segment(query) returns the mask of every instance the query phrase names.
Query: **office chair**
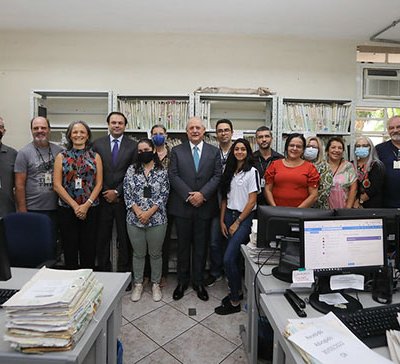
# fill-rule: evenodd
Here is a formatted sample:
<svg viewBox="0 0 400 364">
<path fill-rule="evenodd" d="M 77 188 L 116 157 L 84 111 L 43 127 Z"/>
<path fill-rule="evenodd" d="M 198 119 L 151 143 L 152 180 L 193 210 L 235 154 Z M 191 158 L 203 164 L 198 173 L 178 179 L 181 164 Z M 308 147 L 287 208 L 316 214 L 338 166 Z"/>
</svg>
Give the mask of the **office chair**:
<svg viewBox="0 0 400 364">
<path fill-rule="evenodd" d="M 53 266 L 56 262 L 56 243 L 53 224 L 50 218 L 46 215 L 38 213 L 28 212 L 24 213 L 10 213 L 4 217 L 4 225 L 10 263 L 11 267 L 39 268 L 45 265 L 48 267 Z"/>
</svg>

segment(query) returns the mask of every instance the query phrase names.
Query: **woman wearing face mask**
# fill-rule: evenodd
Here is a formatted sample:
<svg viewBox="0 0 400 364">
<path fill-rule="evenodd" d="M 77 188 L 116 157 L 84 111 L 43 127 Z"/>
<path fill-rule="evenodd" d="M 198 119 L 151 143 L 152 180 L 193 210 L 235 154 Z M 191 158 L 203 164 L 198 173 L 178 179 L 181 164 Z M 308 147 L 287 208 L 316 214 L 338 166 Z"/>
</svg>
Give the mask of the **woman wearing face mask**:
<svg viewBox="0 0 400 364">
<path fill-rule="evenodd" d="M 124 195 L 127 211 L 127 227 L 128 233 L 133 249 L 133 258 L 134 287 L 131 296 L 131 300 L 135 302 L 140 300 L 143 289 L 143 274 L 146 254 L 148 250 L 150 256 L 152 291 L 154 301 L 160 301 L 162 297 L 160 286 L 162 263 L 162 247 L 167 226 L 167 219 L 166 208 L 169 192 L 169 184 L 167 172 L 162 166 L 151 140 L 147 139 L 141 139 L 138 143 L 138 155 L 136 163 L 130 166 L 127 171 L 124 181 Z"/>
<path fill-rule="evenodd" d="M 170 158 L 170 150 L 167 144 L 166 143 L 167 137 L 167 133 L 166 129 L 163 125 L 155 124 L 151 129 L 151 138 L 156 148 L 156 151 L 161 162 L 164 168 L 168 169 Z"/>
<path fill-rule="evenodd" d="M 379 159 L 372 142 L 368 137 L 360 137 L 356 139 L 354 152 L 356 157 L 356 161 L 354 165 L 357 171 L 358 185 L 358 192 L 353 207 L 356 208 L 378 208 L 383 207 L 383 199 L 384 165 Z"/>
<path fill-rule="evenodd" d="M 333 179 L 330 170 L 329 166 L 324 159 L 324 150 L 322 142 L 319 137 L 313 136 L 306 139 L 306 147 L 303 156 L 304 159 L 313 163 L 315 166 L 320 176 L 318 191 L 318 198 L 316 202 L 313 207 L 318 208 L 325 209 L 329 209 L 329 205 L 328 200 Z"/>
</svg>

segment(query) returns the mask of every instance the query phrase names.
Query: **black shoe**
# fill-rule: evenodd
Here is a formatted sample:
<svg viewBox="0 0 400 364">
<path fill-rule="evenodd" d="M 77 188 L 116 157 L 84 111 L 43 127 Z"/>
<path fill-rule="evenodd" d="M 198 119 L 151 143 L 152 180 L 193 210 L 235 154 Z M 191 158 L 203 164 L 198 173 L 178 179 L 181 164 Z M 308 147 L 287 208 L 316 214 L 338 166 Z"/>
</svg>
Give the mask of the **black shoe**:
<svg viewBox="0 0 400 364">
<path fill-rule="evenodd" d="M 230 303 L 230 295 L 228 295 L 224 297 L 221 301 L 221 302 L 223 306 L 227 304 L 229 301 Z M 242 300 L 243 300 L 244 297 L 242 292 L 239 296 L 239 299 Z"/>
<path fill-rule="evenodd" d="M 210 287 L 214 286 L 216 282 L 222 280 L 222 276 L 216 277 L 210 274 L 205 280 L 204 283 L 205 286 Z"/>
<path fill-rule="evenodd" d="M 208 293 L 207 292 L 204 286 L 205 285 L 193 285 L 193 289 L 198 292 L 197 293 L 198 298 L 204 301 L 208 301 L 209 299 Z"/>
<path fill-rule="evenodd" d="M 219 315 L 227 315 L 240 312 L 241 310 L 241 305 L 239 304 L 236 306 L 232 305 L 231 301 L 229 299 L 228 302 L 224 305 L 218 306 L 220 307 L 215 308 L 215 313 Z"/>
<path fill-rule="evenodd" d="M 125 290 L 127 292 L 132 290 L 132 283 L 131 281 Z"/>
<path fill-rule="evenodd" d="M 178 300 L 182 298 L 184 294 L 184 292 L 188 287 L 188 285 L 187 284 L 183 285 L 184 284 L 178 284 L 178 285 L 174 291 L 173 294 L 173 298 L 174 300 Z"/>
</svg>

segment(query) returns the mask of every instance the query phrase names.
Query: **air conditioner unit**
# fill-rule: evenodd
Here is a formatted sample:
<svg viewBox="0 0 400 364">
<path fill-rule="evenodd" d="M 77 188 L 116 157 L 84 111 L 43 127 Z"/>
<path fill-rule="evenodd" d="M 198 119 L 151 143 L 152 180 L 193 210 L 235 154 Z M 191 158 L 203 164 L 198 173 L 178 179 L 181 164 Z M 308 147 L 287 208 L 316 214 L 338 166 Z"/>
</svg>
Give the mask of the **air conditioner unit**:
<svg viewBox="0 0 400 364">
<path fill-rule="evenodd" d="M 363 99 L 386 99 L 391 100 L 396 99 L 400 100 L 400 69 L 376 68 L 365 68 L 363 76 Z"/>
</svg>

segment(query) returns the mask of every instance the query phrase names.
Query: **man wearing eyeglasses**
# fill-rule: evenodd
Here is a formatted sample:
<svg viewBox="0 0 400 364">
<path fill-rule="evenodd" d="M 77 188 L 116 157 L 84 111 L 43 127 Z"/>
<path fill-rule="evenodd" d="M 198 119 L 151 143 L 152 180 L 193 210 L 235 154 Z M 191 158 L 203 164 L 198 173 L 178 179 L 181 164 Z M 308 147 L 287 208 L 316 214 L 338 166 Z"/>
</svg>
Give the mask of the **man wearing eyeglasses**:
<svg viewBox="0 0 400 364">
<path fill-rule="evenodd" d="M 211 287 L 218 281 L 222 279 L 223 271 L 223 259 L 225 248 L 225 240 L 221 233 L 219 212 L 218 215 L 214 217 L 211 223 L 210 241 L 209 248 L 209 252 L 210 268 L 209 275 L 204 282 L 206 286 Z M 222 168 L 223 173 L 225 166 L 232 143 L 233 127 L 231 120 L 227 119 L 219 119 L 216 124 L 216 138 L 218 142 Z M 220 207 L 221 200 L 221 196 L 218 192 L 218 201 Z"/>
</svg>

